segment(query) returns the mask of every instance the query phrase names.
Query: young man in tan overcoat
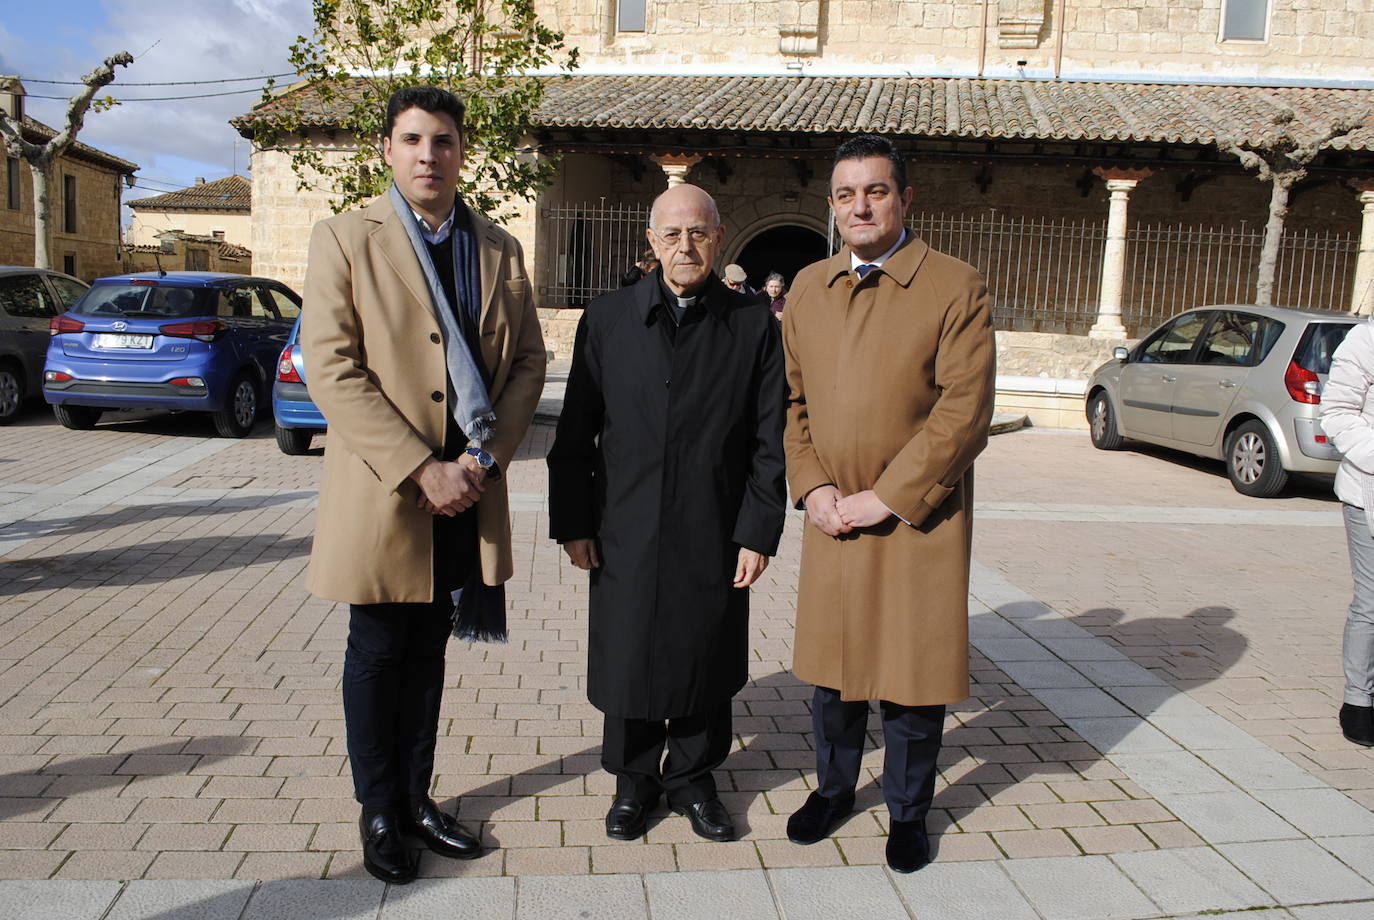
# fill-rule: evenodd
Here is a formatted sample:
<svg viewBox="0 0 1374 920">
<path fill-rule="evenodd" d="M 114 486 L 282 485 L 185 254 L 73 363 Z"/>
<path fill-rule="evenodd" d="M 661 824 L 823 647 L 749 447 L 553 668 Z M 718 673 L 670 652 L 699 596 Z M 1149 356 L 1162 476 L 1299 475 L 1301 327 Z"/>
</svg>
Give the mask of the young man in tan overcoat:
<svg viewBox="0 0 1374 920">
<path fill-rule="evenodd" d="M 351 605 L 343 684 L 344 713 L 366 869 L 383 881 L 406 882 L 416 875 L 416 862 L 401 837 L 410 833 L 440 855 L 466 859 L 480 854 L 479 841 L 429 799 L 447 639 L 451 631 L 455 589 L 487 596 L 514 573 L 506 489 L 500 472 L 508 467 L 531 421 L 545 378 L 545 352 L 520 245 L 509 234 L 470 210 L 455 194 L 463 159 L 463 106 L 452 94 L 430 86 L 397 91 L 389 102 L 383 144 L 395 185 L 366 207 L 317 223 L 311 239 L 301 334 L 309 390 L 329 423 L 323 482 L 307 586 L 315 595 Z"/>
<path fill-rule="evenodd" d="M 789 401 L 785 443 L 791 495 L 806 508 L 794 650 L 794 674 L 817 687 L 812 706 L 818 765 L 817 789 L 788 823 L 789 839 L 806 844 L 825 838 L 852 809 L 871 699 L 881 701 L 885 740 L 883 791 L 892 816 L 886 858 L 893 869 L 910 873 L 930 860 L 925 818 L 932 800 L 945 706 L 968 696 L 967 592 L 970 562 L 973 460 L 986 444 L 994 397 L 995 347 L 986 287 L 972 266 L 933 251 L 902 225 L 913 196 L 901 157 L 889 140 L 871 135 L 850 139 L 837 150 L 829 200 L 845 247 L 838 255 L 805 268 L 795 280 L 783 318 Z"/>
</svg>

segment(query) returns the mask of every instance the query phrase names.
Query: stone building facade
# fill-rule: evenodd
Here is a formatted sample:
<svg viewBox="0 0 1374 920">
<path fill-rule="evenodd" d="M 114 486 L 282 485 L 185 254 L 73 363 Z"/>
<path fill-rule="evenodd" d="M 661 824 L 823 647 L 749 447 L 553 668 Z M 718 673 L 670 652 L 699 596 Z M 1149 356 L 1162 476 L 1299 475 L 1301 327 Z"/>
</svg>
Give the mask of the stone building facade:
<svg viewBox="0 0 1374 920">
<path fill-rule="evenodd" d="M 157 245 L 163 233 L 176 232 L 219 239 L 245 247 L 251 238 L 251 181 L 244 176 L 232 175 L 225 178 L 208 182 L 199 178 L 192 187 L 127 202 L 134 215 L 125 238 L 131 245 Z"/>
<path fill-rule="evenodd" d="M 1274 115 L 1291 110 L 1298 134 L 1340 117 L 1360 125 L 1325 148 L 1293 195 L 1287 227 L 1344 245 L 1341 265 L 1321 290 L 1321 307 L 1365 309 L 1374 305 L 1374 41 L 1374 8 L 1365 0 L 972 0 L 717 0 L 540 0 L 540 17 L 580 50 L 580 67 L 571 78 L 551 80 L 529 140 L 538 154 L 560 158 L 557 179 L 511 226 L 526 248 L 554 353 L 567 351 L 581 301 L 614 281 L 642 250 L 642 210 L 669 183 L 692 181 L 717 197 L 727 232 L 724 260 L 742 263 L 756 282 L 770 268 L 788 275 L 834 246 L 825 199 L 830 153 L 842 137 L 864 130 L 890 135 L 906 153 L 923 226 L 1028 226 L 1017 247 L 1042 236 L 1047 222 L 1085 228 L 1096 263 L 1051 269 L 1025 261 L 1013 267 L 1018 280 L 999 289 L 1008 304 L 1030 290 L 1090 278 L 1094 313 L 1082 321 L 1083 303 L 1046 305 L 1066 323 L 1007 323 L 1001 333 L 1007 393 L 1020 381 L 1028 403 L 1067 407 L 1088 369 L 1151 318 L 1137 311 L 1146 295 L 1130 276 L 1131 262 L 1157 255 L 1103 238 L 1140 227 L 1225 227 L 1253 237 L 1267 217 L 1269 189 L 1223 148 L 1228 141 L 1262 145 L 1275 137 Z M 262 149 L 254 154 L 254 250 L 259 270 L 298 284 L 311 222 L 329 213 L 324 193 L 302 193 L 284 153 Z M 312 138 L 322 148 L 347 148 L 322 106 Z M 1169 264 L 1168 276 L 1189 277 L 1202 268 Z M 1067 408 L 1051 421 L 1071 421 Z"/>
<path fill-rule="evenodd" d="M 120 271 L 120 209 L 123 186 L 132 182 L 137 165 L 76 141 L 55 164 L 50 182 L 50 258 L 52 267 L 86 280 Z M 33 180 L 27 162 L 3 155 L 0 177 L 0 264 L 29 266 L 35 264 Z M 25 132 L 36 142 L 42 142 L 55 134 L 51 128 L 30 118 L 24 118 Z"/>
</svg>

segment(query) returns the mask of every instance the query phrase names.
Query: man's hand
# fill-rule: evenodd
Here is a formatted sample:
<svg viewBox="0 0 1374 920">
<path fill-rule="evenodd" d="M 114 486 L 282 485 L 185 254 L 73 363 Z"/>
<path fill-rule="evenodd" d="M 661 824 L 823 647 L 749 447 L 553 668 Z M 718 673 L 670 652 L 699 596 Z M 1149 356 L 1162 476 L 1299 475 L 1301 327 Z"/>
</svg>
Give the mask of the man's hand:
<svg viewBox="0 0 1374 920">
<path fill-rule="evenodd" d="M 846 530 L 877 525 L 892 516 L 891 510 L 878 498 L 873 490 L 866 490 L 838 499 L 835 504 L 835 508 L 840 518 L 846 526 Z"/>
<path fill-rule="evenodd" d="M 594 539 L 577 539 L 568 541 L 562 544 L 565 551 L 575 567 L 586 570 L 599 568 L 601 564 Z"/>
<path fill-rule="evenodd" d="M 834 537 L 850 531 L 851 527 L 844 522 L 837 509 L 837 501 L 841 497 L 838 489 L 833 485 L 826 484 L 818 487 L 807 493 L 803 500 L 810 522 L 825 534 Z"/>
<path fill-rule="evenodd" d="M 766 569 L 769 563 L 769 557 L 744 547 L 741 547 L 739 551 L 736 571 L 733 582 L 733 588 L 746 588 L 752 585 Z"/>
<path fill-rule="evenodd" d="M 420 486 L 421 494 L 416 505 L 432 514 L 441 514 L 452 517 L 476 504 L 483 490 L 483 472 L 473 457 L 465 454 L 456 462 L 442 462 L 430 457 L 409 476 Z M 475 474 L 469 466 L 475 468 Z"/>
</svg>

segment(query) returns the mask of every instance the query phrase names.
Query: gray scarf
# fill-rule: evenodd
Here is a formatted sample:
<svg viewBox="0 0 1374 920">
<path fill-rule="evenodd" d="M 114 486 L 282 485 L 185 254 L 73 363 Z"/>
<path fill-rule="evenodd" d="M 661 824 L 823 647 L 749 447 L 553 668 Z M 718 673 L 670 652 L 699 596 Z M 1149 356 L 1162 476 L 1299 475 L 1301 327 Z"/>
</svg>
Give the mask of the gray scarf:
<svg viewBox="0 0 1374 920">
<path fill-rule="evenodd" d="M 492 437 L 492 426 L 496 420 L 482 375 L 470 350 L 454 309 L 471 305 L 450 305 L 411 207 L 394 183 L 387 193 L 406 231 L 429 286 L 434 310 L 444 337 L 447 372 L 450 384 L 450 409 L 456 422 L 471 442 L 481 445 Z M 465 272 L 469 268 L 459 254 L 465 247 L 459 246 L 457 222 L 455 218 L 453 247 L 455 288 L 463 296 Z"/>
</svg>

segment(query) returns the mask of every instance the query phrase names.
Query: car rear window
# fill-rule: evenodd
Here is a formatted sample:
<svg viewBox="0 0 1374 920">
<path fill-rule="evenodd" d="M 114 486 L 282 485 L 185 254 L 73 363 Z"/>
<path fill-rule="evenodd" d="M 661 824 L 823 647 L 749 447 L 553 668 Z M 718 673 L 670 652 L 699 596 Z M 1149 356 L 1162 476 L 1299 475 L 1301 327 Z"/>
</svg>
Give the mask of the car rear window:
<svg viewBox="0 0 1374 920">
<path fill-rule="evenodd" d="M 217 290 L 152 284 L 109 284 L 93 286 L 73 308 L 73 312 L 86 315 L 171 317 L 212 316 L 216 314 Z"/>
<path fill-rule="evenodd" d="M 1308 325 L 1301 338 L 1293 356 L 1293 361 L 1303 368 L 1317 374 L 1324 375 L 1329 373 L 1333 354 L 1355 323 L 1316 322 Z"/>
</svg>

